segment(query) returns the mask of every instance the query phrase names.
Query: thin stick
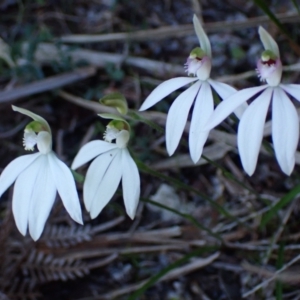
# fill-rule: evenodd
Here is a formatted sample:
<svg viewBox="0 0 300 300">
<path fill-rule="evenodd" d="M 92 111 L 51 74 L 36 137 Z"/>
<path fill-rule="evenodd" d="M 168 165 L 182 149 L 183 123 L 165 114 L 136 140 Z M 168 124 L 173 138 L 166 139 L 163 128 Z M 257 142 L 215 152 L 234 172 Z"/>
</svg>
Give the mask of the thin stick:
<svg viewBox="0 0 300 300">
<path fill-rule="evenodd" d="M 297 199 L 295 199 L 290 205 L 286 211 L 281 224 L 280 225 L 277 231 L 274 235 L 269 248 L 264 259 L 263 258 L 263 263 L 265 266 L 268 262 L 273 250 L 274 245 L 276 244 L 280 237 L 285 227 L 285 226 L 289 219 L 291 214 L 292 213 L 297 202 Z"/>
<path fill-rule="evenodd" d="M 8 90 L 0 92 L 0 103 L 14 102 L 19 99 L 24 97 L 33 95 L 39 93 L 56 89 L 92 76 L 96 73 L 96 67 L 86 67 L 77 69 L 71 72 L 65 73 L 58 75 L 54 76 L 41 80 L 28 84 Z"/>
<path fill-rule="evenodd" d="M 96 35 L 77 34 L 64 36 L 59 39 L 60 42 L 82 44 L 115 41 L 141 40 L 158 39 L 164 39 L 172 37 L 185 37 L 194 34 L 194 29 L 193 25 L 187 24 L 189 25 L 169 26 L 161 27 L 157 29 L 141 30 L 132 32 L 120 33 L 115 33 Z M 204 28 L 206 32 L 213 32 L 228 31 L 237 29 L 255 27 L 259 24 L 272 23 L 266 15 L 261 17 L 257 17 L 241 21 L 225 21 L 203 24 Z M 296 13 L 286 13 L 282 14 L 278 14 L 277 17 L 282 23 L 295 23 L 300 21 L 299 15 Z"/>
<path fill-rule="evenodd" d="M 115 253 L 123 255 L 132 254 L 136 253 L 136 254 L 156 252 L 162 252 L 174 250 L 187 250 L 189 247 L 187 243 L 180 245 L 167 245 L 136 247 L 130 247 L 126 248 L 122 247 L 117 248 L 108 248 L 93 250 L 77 251 L 73 253 L 69 251 L 65 251 L 67 252 L 62 256 L 66 256 L 70 259 L 84 259 L 96 257 L 105 256 L 110 254 Z"/>
<path fill-rule="evenodd" d="M 264 281 L 256 286 L 254 288 L 247 292 L 242 295 L 242 298 L 246 298 L 257 291 L 258 290 L 263 287 L 270 283 L 272 281 L 276 279 L 278 274 L 282 273 L 285 270 L 295 263 L 300 259 L 300 254 L 293 259 L 285 265 L 280 269 L 275 272 L 273 276 Z"/>
<path fill-rule="evenodd" d="M 204 267 L 210 264 L 219 257 L 220 254 L 221 253 L 217 252 L 212 255 L 208 257 L 203 259 L 203 258 L 196 259 L 189 263 L 183 266 L 174 269 L 159 279 L 157 282 L 161 282 L 171 280 L 187 274 L 196 270 Z M 144 281 L 121 288 L 118 290 L 102 295 L 92 299 L 113 299 L 122 295 L 127 294 L 136 290 L 142 287 L 148 280 L 144 280 Z M 92 298 L 86 298 L 84 299 L 80 299 L 83 300 L 87 300 Z"/>
</svg>

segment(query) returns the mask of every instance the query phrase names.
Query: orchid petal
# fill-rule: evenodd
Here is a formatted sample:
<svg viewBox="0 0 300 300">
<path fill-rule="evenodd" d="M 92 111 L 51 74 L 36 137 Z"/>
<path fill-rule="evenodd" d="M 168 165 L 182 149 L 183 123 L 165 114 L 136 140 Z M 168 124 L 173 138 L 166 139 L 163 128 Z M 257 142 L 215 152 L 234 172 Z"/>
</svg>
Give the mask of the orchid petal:
<svg viewBox="0 0 300 300">
<path fill-rule="evenodd" d="M 33 163 L 34 166 L 38 166 L 38 170 L 34 170 L 36 179 L 33 185 L 31 196 L 29 212 L 28 213 L 28 218 L 29 232 L 32 238 L 36 241 L 41 235 L 43 231 L 47 218 L 48 218 L 56 197 L 56 189 L 51 172 L 48 166 L 48 159 L 46 155 L 42 155 L 40 158 Z M 26 169 L 23 173 L 27 173 Z"/>
<path fill-rule="evenodd" d="M 39 166 L 39 161 L 42 157 L 40 154 L 38 158 L 37 158 L 28 166 L 18 174 L 14 187 L 13 197 L 12 202 L 12 210 L 17 227 L 21 234 L 25 236 L 27 231 L 28 222 L 30 206 L 33 191 L 36 183 Z M 32 155 L 21 156 L 20 158 L 26 157 L 27 158 Z M 16 166 L 16 168 L 21 167 L 21 166 Z"/>
<path fill-rule="evenodd" d="M 298 101 L 300 101 L 300 85 L 298 84 L 280 84 L 280 87 L 293 97 Z"/>
<path fill-rule="evenodd" d="M 123 172 L 122 177 L 122 182 L 123 196 L 127 214 L 132 219 L 134 219 L 139 200 L 140 194 L 140 178 L 138 169 L 135 162 L 130 155 L 127 149 L 122 149 L 122 168 Z"/>
<path fill-rule="evenodd" d="M 244 113 L 240 121 L 238 129 L 238 139 L 237 139 L 240 156 L 243 167 L 249 176 L 253 174 L 257 164 L 257 161 L 261 143 L 263 138 L 264 125 L 273 90 L 272 88 L 268 88 L 252 102 Z"/>
<path fill-rule="evenodd" d="M 208 80 L 210 84 L 216 92 L 222 99 L 223 100 L 225 100 L 232 95 L 237 92 L 237 90 L 231 86 L 227 84 L 210 79 Z M 243 102 L 239 107 L 234 110 L 235 115 L 240 119 L 242 116 L 245 110 L 247 109 L 248 105 L 246 102 Z"/>
<path fill-rule="evenodd" d="M 210 58 L 212 57 L 211 46 L 210 42 L 201 24 L 196 15 L 195 16 L 194 14 L 193 19 L 194 28 L 200 44 L 200 46 L 204 51 Z"/>
<path fill-rule="evenodd" d="M 31 183 L 33 176 L 28 174 L 32 168 L 29 167 L 24 172 L 20 174 L 16 180 L 14 187 L 13 197 L 12 202 L 12 210 L 17 228 L 24 237 L 27 231 L 28 219 L 29 210 L 32 191 L 34 187 Z M 26 174 L 23 177 L 22 174 Z M 27 182 L 23 181 L 27 179 Z"/>
<path fill-rule="evenodd" d="M 61 161 L 57 157 L 53 151 L 47 154 L 49 168 L 52 174 L 52 178 L 60 196 L 65 208 L 73 220 L 74 220 L 80 224 L 83 224 L 80 204 L 75 183 L 73 176 L 69 168 Z"/>
<path fill-rule="evenodd" d="M 208 137 L 209 131 L 203 131 L 203 128 L 209 119 L 214 109 L 214 105 L 212 93 L 210 85 L 206 82 L 203 82 L 195 101 L 192 117 L 190 130 L 189 137 L 189 144 L 190 154 L 192 159 L 194 163 L 197 163 L 201 156 L 202 155 L 203 147 Z"/>
<path fill-rule="evenodd" d="M 101 191 L 98 191 L 98 186 L 101 182 L 109 166 L 120 149 L 116 148 L 104 153 L 97 157 L 95 159 L 91 164 L 88 169 L 84 183 L 83 191 L 83 195 L 85 207 L 88 212 L 91 212 L 91 207 L 93 202 L 96 197 L 100 198 L 101 194 Z"/>
<path fill-rule="evenodd" d="M 185 77 L 180 77 L 176 78 L 170 79 L 162 83 L 155 88 L 146 99 L 139 110 L 143 111 L 149 108 L 157 103 L 165 97 L 176 90 L 188 84 L 198 80 L 197 76 L 193 78 Z"/>
<path fill-rule="evenodd" d="M 47 130 L 51 135 L 51 130 L 49 125 L 47 121 L 45 119 L 38 115 L 26 109 L 25 109 L 12 105 L 12 108 L 13 110 L 25 115 L 29 116 L 29 117 L 43 125 Z"/>
<path fill-rule="evenodd" d="M 259 31 L 260 38 L 263 45 L 265 49 L 266 50 L 270 50 L 279 58 L 280 58 L 280 54 L 279 50 L 278 45 L 271 35 L 262 27 L 260 26 L 258 31 Z"/>
<path fill-rule="evenodd" d="M 223 101 L 217 106 L 210 119 L 206 125 L 204 129 L 205 130 L 210 130 L 215 127 L 220 123 L 237 108 L 243 103 L 247 101 L 249 99 L 256 94 L 260 92 L 268 86 L 266 85 L 263 86 L 244 89 L 235 93 L 224 101 Z"/>
<path fill-rule="evenodd" d="M 223 99 L 225 99 L 237 92 L 237 90 L 231 86 L 227 84 L 210 79 L 208 81 L 209 83 L 219 96 Z"/>
<path fill-rule="evenodd" d="M 299 138 L 299 121 L 297 112 L 294 106 L 283 90 L 279 87 L 274 89 L 272 105 L 272 136 L 275 153 L 279 164 L 283 172 L 290 175 L 294 167 L 295 161 L 295 154 Z"/>
<path fill-rule="evenodd" d="M 87 173 L 86 179 L 84 187 L 85 190 L 89 188 L 93 189 L 93 198 L 91 202 L 90 211 L 90 215 L 92 219 L 98 216 L 102 210 L 112 198 L 120 182 L 122 174 L 121 161 L 121 150 L 116 150 L 115 154 L 111 160 L 109 165 L 104 169 L 102 165 L 99 164 L 101 161 L 102 156 L 105 156 L 109 153 L 105 153 L 94 160 L 91 165 Z M 103 174 L 102 179 L 99 175 L 97 185 L 91 185 L 91 177 L 96 175 L 98 177 L 99 173 Z M 101 172 L 97 172 L 96 168 L 101 169 Z M 103 158 L 107 160 L 107 156 Z"/>
<path fill-rule="evenodd" d="M 7 166 L 3 171 L 0 177 L 0 198 L 2 195 L 16 179 L 19 175 L 21 173 L 31 164 L 42 154 L 38 152 L 38 153 L 26 155 L 17 158 L 7 165 Z"/>
<path fill-rule="evenodd" d="M 171 106 L 168 113 L 166 124 L 166 144 L 167 150 L 170 156 L 174 153 L 178 145 L 184 129 L 188 117 L 189 111 L 192 105 L 198 91 L 201 85 L 200 80 L 194 84 L 189 88 L 177 97 Z"/>
<path fill-rule="evenodd" d="M 113 143 L 109 143 L 104 141 L 99 140 L 95 140 L 90 142 L 86 144 L 80 149 L 75 158 L 72 164 L 71 169 L 76 169 L 80 167 L 97 156 L 102 154 L 113 149 L 117 148 L 117 145 Z"/>
</svg>

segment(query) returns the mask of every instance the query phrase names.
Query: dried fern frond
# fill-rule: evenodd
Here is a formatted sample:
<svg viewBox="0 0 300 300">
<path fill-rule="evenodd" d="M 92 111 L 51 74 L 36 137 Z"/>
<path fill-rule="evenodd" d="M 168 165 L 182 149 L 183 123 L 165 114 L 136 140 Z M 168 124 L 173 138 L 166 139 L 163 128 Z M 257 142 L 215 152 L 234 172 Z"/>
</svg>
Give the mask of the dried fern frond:
<svg viewBox="0 0 300 300">
<path fill-rule="evenodd" d="M 40 283 L 43 283 L 51 281 L 60 280 L 64 281 L 76 279 L 76 278 L 85 276 L 85 275 L 89 274 L 90 270 L 87 264 L 80 260 L 64 258 L 56 258 L 52 255 L 41 252 L 35 251 L 32 251 L 27 260 L 22 266 L 22 271 L 25 276 L 29 276 Z"/>
<path fill-rule="evenodd" d="M 31 239 L 23 238 L 21 242 L 16 239 L 13 234 L 12 237 L 7 239 L 4 244 L 0 247 L 0 290 L 5 292 L 11 290 L 12 286 L 18 282 L 19 285 L 23 278 L 23 276 L 20 271 L 21 271 L 20 267 L 27 257 L 30 249 L 32 249 L 34 244 Z"/>
<path fill-rule="evenodd" d="M 8 299 L 13 300 L 36 300 L 41 298 L 41 294 L 35 289 L 36 285 L 36 282 L 30 279 L 18 278 L 14 278 L 16 279 L 12 280 L 11 284 L 7 290 L 6 293 Z"/>
<path fill-rule="evenodd" d="M 45 228 L 44 233 L 40 241 L 45 243 L 49 248 L 57 248 L 64 247 L 64 248 L 76 245 L 85 241 L 91 241 L 93 233 L 90 225 L 82 226 L 77 226 L 75 225 L 70 227 L 66 226 L 50 225 Z"/>
</svg>

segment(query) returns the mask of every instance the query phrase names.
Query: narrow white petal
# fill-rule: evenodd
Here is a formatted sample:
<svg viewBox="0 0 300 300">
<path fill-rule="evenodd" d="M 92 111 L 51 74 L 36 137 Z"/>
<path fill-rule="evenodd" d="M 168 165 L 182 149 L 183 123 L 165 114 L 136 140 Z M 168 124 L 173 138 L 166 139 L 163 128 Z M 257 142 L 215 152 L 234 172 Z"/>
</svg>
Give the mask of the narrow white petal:
<svg viewBox="0 0 300 300">
<path fill-rule="evenodd" d="M 122 149 L 122 182 L 123 196 L 127 214 L 132 219 L 134 219 L 137 207 L 139 202 L 140 192 L 140 178 L 138 169 L 134 161 L 130 155 L 127 149 Z"/>
<path fill-rule="evenodd" d="M 30 203 L 31 203 L 33 191 L 35 187 L 38 174 L 39 166 L 39 162 L 42 157 L 43 156 L 39 156 L 39 158 L 35 159 L 28 167 L 19 174 L 16 180 L 14 187 L 13 197 L 12 204 L 12 209 L 16 224 L 17 227 L 21 234 L 25 236 L 27 231 L 28 222 L 30 207 Z"/>
<path fill-rule="evenodd" d="M 231 86 L 227 84 L 210 79 L 208 80 L 210 84 L 219 96 L 220 96 L 222 100 L 225 100 L 232 95 L 237 92 L 237 90 Z M 246 102 L 243 102 L 239 107 L 234 110 L 235 115 L 240 119 L 246 109 L 247 109 L 248 105 Z"/>
<path fill-rule="evenodd" d="M 165 97 L 169 95 L 169 94 L 182 87 L 199 79 L 196 77 L 192 78 L 186 77 L 180 77 L 176 78 L 170 79 L 162 83 L 155 88 L 146 99 L 139 110 L 143 111 L 149 108 L 157 103 Z"/>
<path fill-rule="evenodd" d="M 84 183 L 83 192 L 84 203 L 87 211 L 90 212 L 91 210 L 92 203 L 95 198 L 100 196 L 98 189 L 98 187 L 102 180 L 107 170 L 107 169 L 118 152 L 120 148 L 117 148 L 104 153 L 95 158 L 95 159 L 91 164 L 88 169 Z"/>
<path fill-rule="evenodd" d="M 42 155 L 39 159 L 34 162 L 34 165 L 38 165 L 38 170 L 36 170 L 36 180 L 33 187 L 32 192 L 28 217 L 29 232 L 35 242 L 40 237 L 43 231 L 46 221 L 48 218 L 56 196 L 56 187 L 54 183 L 53 178 L 48 165 L 48 160 L 47 155 Z"/>
<path fill-rule="evenodd" d="M 171 106 L 168 113 L 166 124 L 166 142 L 167 150 L 170 156 L 174 153 L 178 145 L 184 129 L 188 117 L 189 111 L 199 89 L 201 85 L 200 80 L 194 84 L 189 88 L 177 97 Z"/>
<path fill-rule="evenodd" d="M 200 44 L 200 46 L 205 52 L 209 57 L 212 57 L 211 49 L 211 45 L 209 40 L 201 24 L 196 15 L 195 16 L 194 14 L 193 19 L 194 28 Z"/>
<path fill-rule="evenodd" d="M 273 38 L 264 28 L 260 26 L 259 29 L 259 33 L 261 41 L 266 51 L 267 50 L 271 50 L 279 59 L 280 57 L 279 49 L 277 44 Z"/>
<path fill-rule="evenodd" d="M 69 168 L 61 161 L 57 157 L 53 151 L 47 154 L 48 161 L 48 165 L 52 176 L 52 178 L 60 196 L 65 208 L 73 220 L 81 224 L 83 224 L 80 204 L 78 196 L 74 179 L 72 174 Z"/>
<path fill-rule="evenodd" d="M 237 90 L 231 86 L 227 84 L 210 79 L 208 81 L 211 86 L 222 99 L 225 99 L 237 92 Z"/>
<path fill-rule="evenodd" d="M 90 213 L 92 219 L 98 216 L 102 210 L 112 198 L 120 182 L 122 174 L 121 155 L 122 149 L 117 150 L 115 155 L 108 166 L 104 171 L 103 177 L 99 180 L 97 186 L 93 186 L 94 192 L 94 197 L 91 204 Z M 87 175 L 86 181 L 88 181 L 88 175 L 95 175 L 91 173 Z M 90 187 L 88 186 L 84 186 L 85 189 Z M 97 164 L 99 168 L 101 166 Z M 95 160 L 92 164 L 96 162 Z M 103 154 L 104 155 L 107 153 Z"/>
<path fill-rule="evenodd" d="M 272 136 L 276 157 L 281 168 L 284 173 L 290 175 L 294 167 L 295 161 L 295 154 L 299 138 L 299 121 L 296 109 L 295 108 L 291 101 L 280 87 L 274 89 L 272 112 Z"/>
<path fill-rule="evenodd" d="M 263 136 L 264 125 L 273 90 L 272 88 L 268 88 L 258 97 L 252 102 L 244 113 L 240 121 L 238 129 L 238 145 L 241 161 L 244 169 L 250 177 L 254 173 L 257 163 L 258 156 Z"/>
<path fill-rule="evenodd" d="M 189 148 L 191 157 L 194 163 L 197 163 L 200 158 L 202 154 L 203 148 L 208 136 L 209 131 L 203 131 L 204 126 L 208 121 L 213 111 L 214 107 L 212 92 L 209 83 L 203 82 L 202 86 L 201 86 L 195 102 L 192 117 L 190 130 L 189 135 Z"/>
<path fill-rule="evenodd" d="M 90 142 L 86 144 L 80 149 L 75 158 L 73 162 L 71 167 L 72 169 L 76 169 L 85 164 L 97 156 L 103 153 L 111 150 L 118 147 L 115 143 L 109 143 L 105 141 L 97 140 Z"/>
<path fill-rule="evenodd" d="M 300 84 L 280 84 L 280 87 L 293 97 L 297 100 L 300 101 Z"/>
<path fill-rule="evenodd" d="M 25 109 L 12 105 L 12 109 L 20 113 L 28 116 L 34 120 L 37 121 L 45 127 L 50 134 L 51 134 L 51 130 L 49 125 L 47 121 L 42 117 L 26 109 Z"/>
<path fill-rule="evenodd" d="M 17 158 L 7 165 L 7 166 L 3 171 L 0 177 L 0 198 L 2 195 L 16 179 L 19 174 L 23 172 L 29 165 L 33 163 L 33 161 L 37 159 L 41 154 L 40 152 L 32 154 L 22 156 Z"/>
<path fill-rule="evenodd" d="M 267 85 L 262 86 L 244 89 L 235 93 L 224 101 L 221 102 L 216 108 L 210 119 L 206 125 L 204 129 L 205 130 L 210 130 L 219 124 L 237 108 L 243 103 L 267 87 Z"/>
</svg>

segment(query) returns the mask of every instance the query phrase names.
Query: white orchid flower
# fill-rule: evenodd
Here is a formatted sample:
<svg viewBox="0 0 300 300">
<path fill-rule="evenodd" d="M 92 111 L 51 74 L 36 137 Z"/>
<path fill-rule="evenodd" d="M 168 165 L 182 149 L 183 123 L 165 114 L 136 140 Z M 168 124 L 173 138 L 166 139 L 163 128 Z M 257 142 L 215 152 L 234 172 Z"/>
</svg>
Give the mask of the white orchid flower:
<svg viewBox="0 0 300 300">
<path fill-rule="evenodd" d="M 191 106 L 194 104 L 189 135 L 189 149 L 192 160 L 196 163 L 200 158 L 210 130 L 203 131 L 205 125 L 208 121 L 214 110 L 214 105 L 212 89 L 218 94 L 221 99 L 225 99 L 237 91 L 234 88 L 226 84 L 210 79 L 211 63 L 211 46 L 209 40 L 195 14 L 193 20 L 195 31 L 198 37 L 201 49 L 198 47 L 192 50 L 185 65 L 186 72 L 194 77 L 180 77 L 171 79 L 164 82 L 155 88 L 142 105 L 140 111 L 146 110 L 176 90 L 188 84 L 193 83 L 190 87 L 176 98 L 169 110 L 166 123 L 166 145 L 168 153 L 171 156 L 175 151 L 178 145 L 186 124 Z M 237 116 L 240 117 L 245 108 L 236 109 Z"/>
<path fill-rule="evenodd" d="M 0 177 L 0 197 L 15 181 L 12 204 L 12 209 L 17 227 L 22 234 L 26 235 L 27 229 L 34 240 L 38 239 L 42 233 L 45 224 L 56 197 L 57 190 L 65 207 L 72 219 L 81 224 L 82 222 L 81 209 L 73 176 L 69 168 L 61 161 L 60 161 L 52 150 L 52 138 L 50 126 L 45 119 L 25 109 L 13 106 L 12 109 L 30 117 L 34 120 L 26 126 L 24 134 L 24 144 L 25 150 L 33 150 L 35 144 L 40 152 L 19 157 L 12 161 L 3 171 Z"/>
<path fill-rule="evenodd" d="M 238 129 L 238 146 L 242 164 L 244 169 L 250 176 L 254 173 L 257 163 L 260 146 L 263 138 L 263 130 L 269 106 L 272 100 L 272 138 L 276 157 L 283 172 L 290 175 L 294 167 L 295 161 L 295 154 L 299 138 L 299 121 L 296 109 L 287 94 L 293 96 L 296 100 L 300 101 L 300 85 L 294 84 L 281 84 L 282 66 L 278 46 L 274 40 L 264 28 L 259 27 L 259 35 L 265 50 L 257 64 L 257 71 L 259 76 L 262 81 L 266 81 L 267 85 L 243 89 L 230 97 L 224 102 L 217 107 L 206 126 L 206 129 L 211 129 L 220 123 L 240 105 L 248 100 L 253 96 L 257 96 L 244 113 L 240 121 Z"/>
<path fill-rule="evenodd" d="M 104 141 L 100 140 L 92 141 L 83 146 L 75 158 L 71 168 L 76 169 L 93 159 L 94 159 L 87 172 L 83 188 L 83 196 L 86 209 L 90 214 L 91 218 L 97 217 L 102 210 L 111 199 L 116 191 L 119 184 L 122 178 L 123 197 L 127 213 L 131 219 L 134 219 L 140 195 L 140 179 L 138 169 L 127 148 L 127 144 L 130 138 L 129 127 L 127 122 L 120 118 L 116 118 L 108 124 L 107 129 L 104 135 Z M 117 143 L 111 143 L 114 139 Z"/>
</svg>

